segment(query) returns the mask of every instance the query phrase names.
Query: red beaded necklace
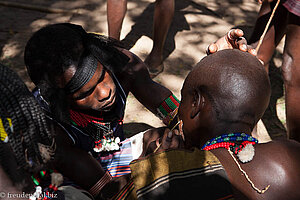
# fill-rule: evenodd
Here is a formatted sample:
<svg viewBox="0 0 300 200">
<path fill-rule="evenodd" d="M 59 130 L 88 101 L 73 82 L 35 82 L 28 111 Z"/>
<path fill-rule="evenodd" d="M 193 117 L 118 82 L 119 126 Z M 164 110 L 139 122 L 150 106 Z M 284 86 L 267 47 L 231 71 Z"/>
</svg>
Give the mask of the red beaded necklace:
<svg viewBox="0 0 300 200">
<path fill-rule="evenodd" d="M 112 128 L 111 127 L 111 122 L 103 122 L 104 119 L 101 117 L 96 117 L 92 116 L 72 110 L 70 110 L 70 117 L 71 119 L 76 125 L 86 129 L 88 129 L 88 125 L 90 124 L 97 129 L 90 132 L 90 133 L 93 138 L 94 136 L 94 148 L 93 148 L 95 152 L 108 151 L 116 150 L 120 149 L 118 144 L 120 140 L 117 136 L 117 138 L 114 137 Z M 124 120 L 119 120 L 118 124 L 122 125 L 123 121 Z"/>
</svg>

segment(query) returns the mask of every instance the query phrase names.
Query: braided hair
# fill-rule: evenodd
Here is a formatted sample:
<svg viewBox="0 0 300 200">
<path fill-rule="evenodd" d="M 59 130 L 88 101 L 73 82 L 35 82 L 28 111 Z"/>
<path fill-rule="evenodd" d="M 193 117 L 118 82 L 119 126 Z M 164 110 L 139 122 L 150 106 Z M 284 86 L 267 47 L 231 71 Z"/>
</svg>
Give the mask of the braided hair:
<svg viewBox="0 0 300 200">
<path fill-rule="evenodd" d="M 2 134 L 0 144 L 0 164 L 4 170 L 12 180 L 14 183 L 18 182 L 21 178 L 19 175 L 25 172 L 33 173 L 40 169 L 45 168 L 49 161 L 53 159 L 55 149 L 54 134 L 51 127 L 48 123 L 45 115 L 33 96 L 26 86 L 16 73 L 4 65 L 0 64 L 0 114 L 1 122 L 4 128 L 3 132 L 7 134 L 8 141 L 3 139 Z M 12 169 L 12 162 L 8 161 L 12 158 L 16 164 L 16 170 Z"/>
<path fill-rule="evenodd" d="M 62 121 L 67 122 L 68 116 L 68 104 L 66 101 L 66 92 L 58 86 L 59 79 L 65 71 L 72 67 L 79 71 L 81 67 L 80 63 L 88 56 L 91 56 L 96 59 L 107 69 L 114 73 L 122 71 L 129 60 L 127 56 L 117 49 L 116 47 L 121 47 L 121 44 L 117 41 L 107 37 L 91 33 L 87 33 L 81 26 L 68 23 L 61 23 L 47 26 L 37 31 L 29 40 L 25 48 L 24 57 L 25 64 L 30 77 L 33 82 L 40 90 L 42 96 L 50 105 L 50 110 L 56 119 Z"/>
</svg>

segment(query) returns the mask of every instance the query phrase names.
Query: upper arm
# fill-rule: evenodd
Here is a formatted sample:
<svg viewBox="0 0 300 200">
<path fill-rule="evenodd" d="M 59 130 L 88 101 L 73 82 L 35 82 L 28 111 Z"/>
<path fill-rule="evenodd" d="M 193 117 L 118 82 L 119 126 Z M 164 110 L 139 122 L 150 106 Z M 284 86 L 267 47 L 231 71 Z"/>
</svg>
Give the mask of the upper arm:
<svg viewBox="0 0 300 200">
<path fill-rule="evenodd" d="M 151 79 L 145 63 L 139 59 L 136 55 L 126 50 L 121 51 L 126 54 L 130 59 L 130 60 L 126 66 L 125 70 L 123 75 L 127 77 L 126 80 L 129 80 L 128 89 L 140 102 L 152 112 L 154 113 L 158 112 L 156 110 L 162 102 L 172 94 L 170 90 L 161 85 L 157 83 Z"/>
</svg>

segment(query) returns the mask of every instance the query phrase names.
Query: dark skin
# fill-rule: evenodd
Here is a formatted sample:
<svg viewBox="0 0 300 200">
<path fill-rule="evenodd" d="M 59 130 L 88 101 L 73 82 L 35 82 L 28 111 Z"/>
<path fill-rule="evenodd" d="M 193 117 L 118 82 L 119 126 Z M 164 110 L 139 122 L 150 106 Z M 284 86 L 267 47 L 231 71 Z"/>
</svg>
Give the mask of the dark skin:
<svg viewBox="0 0 300 200">
<path fill-rule="evenodd" d="M 73 180 L 84 189 L 88 190 L 102 177 L 105 172 L 99 163 L 94 158 L 84 151 L 73 146 L 72 142 L 64 131 L 60 131 L 58 127 L 57 142 L 57 165 L 60 171 L 66 176 Z M 171 95 L 170 91 L 164 87 L 153 81 L 150 77 L 145 64 L 134 54 L 124 49 L 118 49 L 130 58 L 129 63 L 125 66 L 125 70 L 115 74 L 126 94 L 130 92 L 147 108 L 154 113 L 156 113 L 156 109 L 164 99 Z M 68 99 L 72 109 L 95 116 L 99 115 L 99 111 L 109 111 L 115 100 L 115 90 L 116 86 L 113 80 L 111 72 L 105 69 L 99 62 L 96 72 L 87 84 L 86 84 L 79 90 L 73 94 L 69 95 Z M 150 131 L 144 135 L 144 148 L 143 155 L 152 152 L 146 150 L 151 143 L 154 148 L 153 142 L 162 135 L 164 134 L 163 141 L 167 141 L 160 147 L 165 149 L 171 146 L 178 147 L 177 142 L 173 143 L 173 140 L 167 139 L 168 130 L 164 131 L 163 130 L 157 131 Z M 110 184 L 104 187 L 100 195 L 111 197 L 126 184 L 129 176 L 124 176 L 113 179 Z M 63 88 L 68 81 L 72 78 L 75 72 L 75 67 L 70 67 L 63 75 L 57 79 L 58 86 Z M 233 48 L 230 43 L 222 46 L 220 41 L 219 50 L 224 46 Z M 243 43 L 239 42 L 235 47 L 240 48 Z M 83 172 L 86 173 L 84 177 L 77 175 Z M 237 39 L 240 36 L 233 33 Z M 82 161 L 79 166 L 78 160 Z M 176 135 L 175 137 L 180 137 Z"/>
<path fill-rule="evenodd" d="M 155 7 L 153 19 L 153 47 L 149 55 L 144 62 L 149 66 L 149 69 L 155 69 L 159 67 L 162 63 L 163 59 L 163 49 L 168 30 L 171 24 L 174 13 L 175 5 L 174 0 L 155 0 Z M 120 35 L 123 21 L 127 10 L 127 0 L 107 0 L 107 14 L 108 28 L 109 36 L 118 40 L 120 39 Z"/>
<path fill-rule="evenodd" d="M 71 140 L 67 134 L 60 126 L 56 126 L 55 130 L 57 135 L 56 140 L 57 144 L 57 148 L 54 166 L 63 174 L 82 187 L 83 189 L 88 190 L 106 173 L 101 166 L 98 161 L 85 151 L 81 149 L 74 147 Z M 125 175 L 114 179 L 106 185 L 101 191 L 101 192 L 96 199 L 110 198 L 116 194 L 128 181 L 130 177 L 129 175 Z M 82 174 L 84 171 L 84 176 L 77 174 Z"/>
<path fill-rule="evenodd" d="M 254 60 L 250 57 L 243 57 L 238 53 L 228 52 L 228 58 L 235 56 L 236 67 L 240 70 L 231 73 L 231 76 L 224 76 L 222 75 L 230 70 L 225 64 L 233 65 L 232 61 L 216 55 L 213 59 L 207 58 L 200 62 L 188 76 L 184 84 L 182 91 L 182 99 L 179 111 L 180 119 L 183 119 L 183 130 L 185 138 L 185 148 L 195 147 L 201 148 L 207 140 L 228 132 L 242 132 L 250 134 L 255 124 L 262 115 L 268 104 L 270 92 L 270 87 L 267 76 L 263 71 L 263 67 L 257 62 L 253 64 Z M 271 187 L 263 194 L 257 193 L 251 186 L 239 169 L 227 150 L 223 148 L 216 149 L 211 151 L 220 161 L 224 167 L 234 190 L 235 199 L 299 199 L 300 193 L 298 187 L 300 180 L 299 172 L 300 162 L 300 145 L 293 141 L 286 140 L 282 141 L 274 141 L 264 144 L 258 144 L 254 145 L 255 153 L 253 160 L 245 164 L 239 163 L 244 171 L 246 172 L 257 188 L 262 189 L 268 185 Z M 222 121 L 222 116 L 227 114 L 220 111 L 217 118 L 216 106 L 220 103 L 224 102 L 222 90 L 227 92 L 224 98 L 229 100 L 225 103 L 230 106 L 227 122 Z M 236 90 L 239 88 L 243 90 L 247 88 L 252 92 L 251 97 L 248 91 L 241 97 L 235 96 Z M 214 102 L 209 98 L 208 93 L 197 89 L 204 85 L 207 89 L 214 100 Z M 252 76 L 255 70 L 257 70 L 257 76 Z M 238 106 L 236 110 L 233 106 Z M 234 79 L 228 77 L 235 77 Z"/>
<path fill-rule="evenodd" d="M 171 95 L 171 91 L 151 79 L 144 63 L 135 55 L 124 49 L 119 49 L 131 59 L 125 67 L 124 71 L 115 74 L 127 96 L 129 92 L 130 92 L 152 112 L 156 114 L 156 109 L 164 99 Z M 98 62 L 98 67 L 95 73 L 88 83 L 87 83 L 79 90 L 69 96 L 69 101 L 72 107 L 73 108 L 87 113 L 88 114 L 97 116 L 99 111 L 108 111 L 113 105 L 115 101 L 116 86 L 113 80 L 112 73 L 104 69 L 102 65 Z M 66 83 L 72 78 L 75 72 L 74 68 L 71 67 L 60 77 L 58 85 L 63 88 Z M 151 95 L 156 94 L 158 95 Z"/>
<path fill-rule="evenodd" d="M 22 190 L 18 189 L 14 186 L 12 182 L 4 171 L 0 165 L 0 186 L 1 192 L 4 191 L 6 196 L 8 192 L 9 193 L 22 194 Z"/>
<path fill-rule="evenodd" d="M 91 156 L 86 152 L 73 146 L 70 139 L 64 131 L 57 131 L 57 144 L 58 148 L 57 157 L 57 165 L 60 171 L 79 185 L 85 189 L 88 190 L 103 176 L 105 172 L 99 163 Z M 119 49 L 131 59 L 122 73 L 115 74 L 127 95 L 130 92 L 151 111 L 155 113 L 157 108 L 164 99 L 165 99 L 172 94 L 169 90 L 153 81 L 150 77 L 144 63 L 135 55 L 124 49 Z M 99 62 L 96 72 L 87 84 L 86 84 L 79 90 L 73 94 L 69 95 L 69 101 L 72 108 L 88 114 L 96 116 L 101 111 L 107 111 L 114 106 L 116 91 L 116 86 L 113 80 L 111 72 L 104 69 L 102 65 Z M 126 175 L 112 180 L 103 190 L 99 197 L 99 199 L 101 195 L 111 197 L 126 184 L 130 176 L 131 175 Z M 74 68 L 70 67 L 58 80 L 59 86 L 62 87 L 72 78 L 75 72 Z M 78 176 L 78 174 L 84 172 L 85 172 L 85 176 Z M 78 160 L 81 160 L 80 165 L 78 164 Z M 148 88 L 146 91 L 144 87 Z"/>
<path fill-rule="evenodd" d="M 300 128 L 299 124 L 300 116 L 300 110 L 298 104 L 300 97 L 300 71 L 298 68 L 300 61 L 299 48 L 300 38 L 300 27 L 299 25 L 300 17 L 291 13 L 280 3 L 275 13 L 274 18 L 258 52 L 258 56 L 265 64 L 266 71 L 268 71 L 270 58 L 271 59 L 275 49 L 285 34 L 286 35 L 283 56 L 283 60 L 281 68 L 284 80 L 285 92 L 286 113 L 287 129 L 289 138 L 293 139 L 300 142 Z M 264 16 L 272 11 L 269 2 L 273 2 L 273 0 L 261 1 L 262 5 L 258 17 L 250 42 L 252 42 L 255 47 L 259 39 L 258 37 L 263 30 L 268 19 Z"/>
</svg>

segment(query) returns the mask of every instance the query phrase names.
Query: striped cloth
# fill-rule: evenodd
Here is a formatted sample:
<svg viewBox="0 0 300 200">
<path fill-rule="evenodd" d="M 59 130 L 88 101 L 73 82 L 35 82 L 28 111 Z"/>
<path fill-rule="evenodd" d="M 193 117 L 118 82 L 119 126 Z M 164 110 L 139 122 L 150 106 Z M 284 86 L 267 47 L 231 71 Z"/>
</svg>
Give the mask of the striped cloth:
<svg viewBox="0 0 300 200">
<path fill-rule="evenodd" d="M 194 149 L 193 151 L 181 150 L 170 150 L 156 154 L 154 154 L 142 159 L 132 161 L 130 165 L 132 172 L 132 178 L 135 189 L 132 189 L 129 184 L 127 191 L 129 190 L 136 193 L 135 195 L 126 194 L 126 199 L 131 199 L 136 195 L 137 200 L 146 200 L 153 199 L 158 200 L 181 199 L 212 199 L 217 200 L 234 199 L 232 189 L 225 170 L 218 159 L 211 152 Z"/>
<path fill-rule="evenodd" d="M 110 173 L 112 177 L 117 177 L 131 173 L 131 171 L 129 165 L 132 160 L 133 160 L 131 142 L 129 138 L 121 142 L 120 150 L 113 153 L 107 152 L 109 153 L 103 153 L 97 158 L 96 158 L 100 163 L 104 170 L 108 170 Z"/>
<path fill-rule="evenodd" d="M 299 18 L 300 16 L 300 0 L 286 0 L 283 4 L 284 7 L 290 12 L 298 16 Z"/>
<path fill-rule="evenodd" d="M 133 183 L 133 182 L 132 178 L 122 189 L 117 195 L 112 198 L 112 199 L 117 200 L 136 200 L 137 198 L 136 194 L 136 190 Z"/>
</svg>

